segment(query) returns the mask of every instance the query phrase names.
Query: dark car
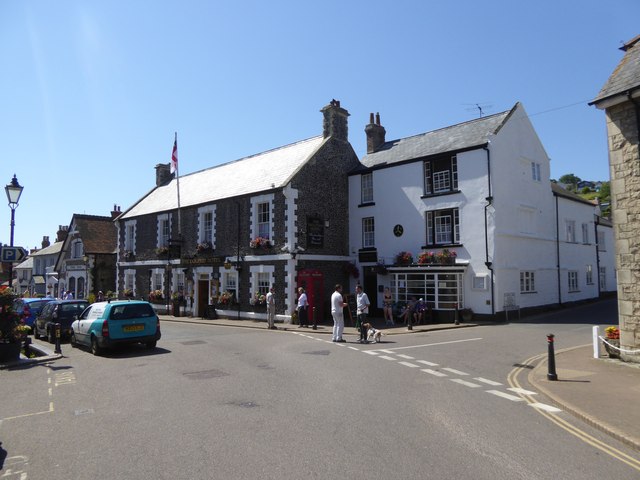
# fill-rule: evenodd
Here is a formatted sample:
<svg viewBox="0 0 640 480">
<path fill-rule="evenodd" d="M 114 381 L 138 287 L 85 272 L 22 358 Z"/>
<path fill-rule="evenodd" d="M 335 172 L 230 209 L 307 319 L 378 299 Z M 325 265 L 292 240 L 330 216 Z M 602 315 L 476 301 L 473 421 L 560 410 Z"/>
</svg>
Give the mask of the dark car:
<svg viewBox="0 0 640 480">
<path fill-rule="evenodd" d="M 44 306 L 48 303 L 56 299 L 50 298 L 19 298 L 14 301 L 13 306 L 14 311 L 18 314 L 25 324 L 33 328 L 34 322 Z"/>
<path fill-rule="evenodd" d="M 54 300 L 45 305 L 34 323 L 34 338 L 46 337 L 51 343 L 55 343 L 55 323 L 61 324 L 61 338 L 68 338 L 71 334 L 71 324 L 89 305 L 88 300 Z"/>
</svg>

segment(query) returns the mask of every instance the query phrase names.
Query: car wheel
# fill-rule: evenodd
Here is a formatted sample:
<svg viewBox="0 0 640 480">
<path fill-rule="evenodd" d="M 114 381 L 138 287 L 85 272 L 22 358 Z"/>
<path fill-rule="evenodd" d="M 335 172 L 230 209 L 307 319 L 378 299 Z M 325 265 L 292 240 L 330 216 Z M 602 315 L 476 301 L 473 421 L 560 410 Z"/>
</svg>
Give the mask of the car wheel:
<svg viewBox="0 0 640 480">
<path fill-rule="evenodd" d="M 156 348 L 157 342 L 158 341 L 151 341 L 146 343 L 146 347 L 149 349 L 153 349 Z"/>
<path fill-rule="evenodd" d="M 75 334 L 76 333 L 72 330 L 70 338 L 70 343 L 72 347 L 77 347 L 77 340 Z"/>
<path fill-rule="evenodd" d="M 99 345 L 98 342 L 97 338 L 93 335 L 91 338 L 91 350 L 92 354 L 97 356 L 101 354 L 102 350 Z"/>
</svg>

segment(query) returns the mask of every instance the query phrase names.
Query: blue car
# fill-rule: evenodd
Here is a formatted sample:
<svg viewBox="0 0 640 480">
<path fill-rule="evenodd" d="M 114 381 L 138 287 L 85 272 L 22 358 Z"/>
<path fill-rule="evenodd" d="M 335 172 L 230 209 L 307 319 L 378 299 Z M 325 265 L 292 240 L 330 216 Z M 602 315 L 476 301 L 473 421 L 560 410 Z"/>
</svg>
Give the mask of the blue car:
<svg viewBox="0 0 640 480">
<path fill-rule="evenodd" d="M 40 313 L 42 309 L 46 304 L 55 300 L 54 298 L 19 298 L 13 301 L 13 309 L 27 325 L 33 329 L 35 320 Z"/>
<path fill-rule="evenodd" d="M 86 308 L 72 324 L 71 329 L 71 346 L 82 345 L 89 346 L 93 355 L 99 355 L 103 350 L 117 345 L 141 343 L 152 349 L 156 347 L 157 341 L 161 338 L 160 323 L 157 315 L 148 301 L 122 300 L 95 303 Z"/>
</svg>

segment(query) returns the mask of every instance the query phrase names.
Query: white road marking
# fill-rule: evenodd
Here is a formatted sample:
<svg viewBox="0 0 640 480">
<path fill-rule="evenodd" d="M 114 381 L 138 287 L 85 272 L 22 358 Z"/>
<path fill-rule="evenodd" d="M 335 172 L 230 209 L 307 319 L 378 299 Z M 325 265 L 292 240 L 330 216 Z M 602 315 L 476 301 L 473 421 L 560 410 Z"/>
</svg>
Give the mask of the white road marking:
<svg viewBox="0 0 640 480">
<path fill-rule="evenodd" d="M 419 365 L 418 365 L 408 362 L 400 361 L 402 362 L 398 362 L 399 364 L 412 368 L 419 368 Z"/>
<path fill-rule="evenodd" d="M 377 357 L 383 359 L 392 361 L 396 361 L 396 358 L 390 356 L 384 355 Z"/>
<path fill-rule="evenodd" d="M 498 386 L 502 385 L 502 383 L 487 379 L 481 377 L 477 377 L 473 379 L 492 386 Z"/>
<path fill-rule="evenodd" d="M 370 355 L 374 355 L 374 356 L 379 354 L 379 352 L 377 351 L 371 350 L 367 350 L 362 352 Z"/>
<path fill-rule="evenodd" d="M 438 377 L 445 377 L 448 375 L 446 374 L 435 370 L 427 369 L 421 369 L 421 371 Z"/>
<path fill-rule="evenodd" d="M 458 375 L 465 376 L 469 375 L 470 374 L 451 368 L 442 368 L 442 370 Z"/>
<path fill-rule="evenodd" d="M 535 395 L 538 393 L 521 388 L 517 388 L 513 387 L 511 388 L 507 388 L 507 390 L 512 391 L 512 392 L 527 395 Z"/>
<path fill-rule="evenodd" d="M 530 403 L 529 406 L 552 413 L 557 413 L 562 411 L 562 410 L 553 406 L 545 404 L 539 403 Z"/>
<path fill-rule="evenodd" d="M 428 366 L 438 366 L 438 364 L 436 363 L 431 362 L 423 360 L 417 360 L 417 362 Z"/>
<path fill-rule="evenodd" d="M 472 388 L 477 388 L 481 387 L 481 385 L 470 382 L 460 379 L 450 379 L 450 381 L 466 386 Z"/>
<path fill-rule="evenodd" d="M 487 390 L 487 394 L 488 393 L 516 402 L 524 401 L 525 400 L 520 397 L 518 397 L 513 395 L 507 394 L 507 393 L 495 390 Z"/>
<path fill-rule="evenodd" d="M 357 351 L 359 351 L 359 349 L 355 347 L 351 346 L 350 346 L 347 348 Z"/>
<path fill-rule="evenodd" d="M 443 345 L 460 343 L 474 341 L 483 340 L 479 337 L 475 338 L 460 340 L 450 341 L 427 344 L 417 345 L 393 348 L 382 350 L 386 353 L 393 353 L 393 351 L 408 349 L 435 346 Z"/>
<path fill-rule="evenodd" d="M 396 355 L 401 358 L 407 359 L 410 360 L 416 359 L 414 357 L 407 355 L 401 354 Z"/>
</svg>

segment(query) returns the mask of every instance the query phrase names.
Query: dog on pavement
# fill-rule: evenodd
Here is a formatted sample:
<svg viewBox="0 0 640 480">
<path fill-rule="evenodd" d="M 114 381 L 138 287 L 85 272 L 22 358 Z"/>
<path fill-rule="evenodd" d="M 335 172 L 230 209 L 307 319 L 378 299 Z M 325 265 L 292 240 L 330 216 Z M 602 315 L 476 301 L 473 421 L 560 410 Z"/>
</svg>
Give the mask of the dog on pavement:
<svg viewBox="0 0 640 480">
<path fill-rule="evenodd" d="M 386 335 L 380 330 L 376 329 L 370 325 L 368 326 L 367 335 L 367 340 L 370 341 L 374 341 L 372 342 L 377 343 L 381 342 L 381 339 L 382 335 Z"/>
</svg>

